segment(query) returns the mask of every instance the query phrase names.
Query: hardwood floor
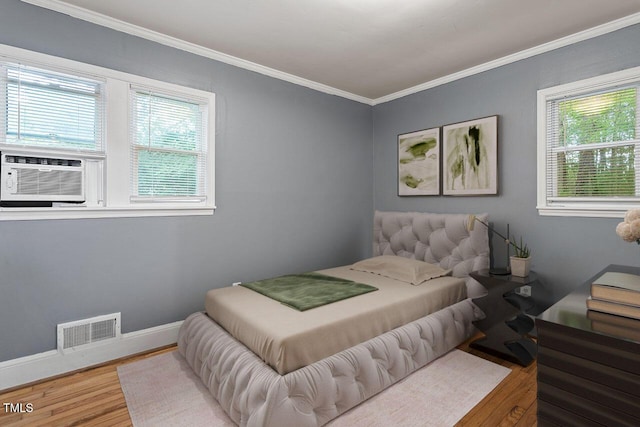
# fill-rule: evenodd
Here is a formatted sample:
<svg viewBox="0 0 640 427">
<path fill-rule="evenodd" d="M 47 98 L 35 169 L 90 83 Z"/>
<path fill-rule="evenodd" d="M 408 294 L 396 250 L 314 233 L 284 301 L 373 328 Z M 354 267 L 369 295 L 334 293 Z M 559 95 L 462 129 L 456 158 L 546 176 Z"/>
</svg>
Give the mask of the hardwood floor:
<svg viewBox="0 0 640 427">
<path fill-rule="evenodd" d="M 495 426 L 505 427 L 509 426 L 526 427 L 537 427 L 537 420 L 536 413 L 537 409 L 536 398 L 537 393 L 536 360 L 529 367 L 523 367 L 517 364 L 492 356 L 469 347 L 469 344 L 474 338 L 462 344 L 458 348 L 485 359 L 509 368 L 513 371 L 487 396 L 458 422 L 456 426 L 474 426 L 491 427 Z"/>
<path fill-rule="evenodd" d="M 106 365 L 9 391 L 0 394 L 0 426 L 12 427 L 21 426 L 35 427 L 42 426 L 131 426 L 131 422 L 116 370 L 119 365 L 174 350 L 174 346 L 142 355 L 110 363 Z M 536 363 L 526 368 L 520 366 L 469 348 L 468 341 L 457 348 L 512 369 L 510 375 L 459 422 L 457 426 L 513 426 L 524 427 L 537 426 L 536 415 Z M 32 404 L 33 411 L 29 412 L 28 404 Z M 14 412 L 20 409 L 24 412 Z"/>
</svg>

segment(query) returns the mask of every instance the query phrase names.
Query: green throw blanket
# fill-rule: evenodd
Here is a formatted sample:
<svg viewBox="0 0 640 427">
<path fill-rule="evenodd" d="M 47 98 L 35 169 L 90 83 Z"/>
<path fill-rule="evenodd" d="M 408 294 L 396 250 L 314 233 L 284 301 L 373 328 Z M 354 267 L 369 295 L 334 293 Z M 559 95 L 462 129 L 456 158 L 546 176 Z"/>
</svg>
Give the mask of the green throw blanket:
<svg viewBox="0 0 640 427">
<path fill-rule="evenodd" d="M 241 285 L 298 310 L 303 311 L 362 294 L 378 290 L 375 287 L 343 279 L 316 273 L 303 273 L 283 276 L 247 283 Z"/>
</svg>

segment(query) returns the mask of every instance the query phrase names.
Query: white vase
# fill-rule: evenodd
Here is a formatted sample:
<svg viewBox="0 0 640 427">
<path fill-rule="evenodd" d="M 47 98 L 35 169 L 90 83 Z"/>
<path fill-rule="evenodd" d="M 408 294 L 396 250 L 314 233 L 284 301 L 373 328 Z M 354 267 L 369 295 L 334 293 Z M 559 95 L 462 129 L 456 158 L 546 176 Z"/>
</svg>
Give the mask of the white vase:
<svg viewBox="0 0 640 427">
<path fill-rule="evenodd" d="M 532 257 L 522 258 L 514 256 L 511 256 L 510 259 L 511 275 L 519 277 L 526 277 L 529 275 L 531 258 Z"/>
</svg>

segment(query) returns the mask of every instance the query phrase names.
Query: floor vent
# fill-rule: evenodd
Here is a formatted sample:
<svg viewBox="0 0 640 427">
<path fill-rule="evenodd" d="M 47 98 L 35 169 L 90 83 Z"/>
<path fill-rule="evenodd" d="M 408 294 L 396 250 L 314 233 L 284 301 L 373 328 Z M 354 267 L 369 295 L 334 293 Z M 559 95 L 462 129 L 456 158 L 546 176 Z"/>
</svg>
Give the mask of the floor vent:
<svg viewBox="0 0 640 427">
<path fill-rule="evenodd" d="M 66 351 L 73 350 L 79 347 L 84 347 L 101 341 L 116 339 L 120 337 L 120 312 L 112 314 L 61 324 L 57 326 L 57 342 L 59 351 Z"/>
</svg>

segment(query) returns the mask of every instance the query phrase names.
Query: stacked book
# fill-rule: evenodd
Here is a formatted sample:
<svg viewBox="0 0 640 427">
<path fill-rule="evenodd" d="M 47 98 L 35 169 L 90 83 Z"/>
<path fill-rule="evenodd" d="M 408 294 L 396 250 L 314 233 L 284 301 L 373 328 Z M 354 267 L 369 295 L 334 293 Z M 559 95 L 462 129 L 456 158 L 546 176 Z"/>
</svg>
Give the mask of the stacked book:
<svg viewBox="0 0 640 427">
<path fill-rule="evenodd" d="M 591 327 L 594 331 L 618 337 L 640 342 L 640 321 L 632 318 L 623 317 L 593 310 L 589 310 L 587 316 L 591 321 Z"/>
<path fill-rule="evenodd" d="M 588 316 L 592 321 L 592 326 L 606 327 L 620 326 L 626 328 L 637 329 L 640 335 L 640 275 L 608 271 L 596 279 L 591 285 L 591 295 L 587 300 Z M 601 325 L 602 321 L 609 324 Z"/>
<path fill-rule="evenodd" d="M 632 274 L 613 272 L 606 272 L 594 281 L 591 286 L 591 295 L 587 302 L 587 306 L 590 310 L 594 310 L 611 314 L 640 319 L 640 276 Z"/>
<path fill-rule="evenodd" d="M 597 331 L 640 341 L 640 276 L 631 274 L 615 272 L 606 272 L 594 281 L 591 286 L 591 294 L 587 301 L 588 317 L 592 322 L 592 328 Z"/>
</svg>

